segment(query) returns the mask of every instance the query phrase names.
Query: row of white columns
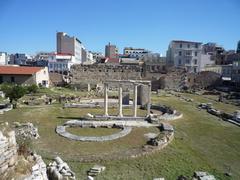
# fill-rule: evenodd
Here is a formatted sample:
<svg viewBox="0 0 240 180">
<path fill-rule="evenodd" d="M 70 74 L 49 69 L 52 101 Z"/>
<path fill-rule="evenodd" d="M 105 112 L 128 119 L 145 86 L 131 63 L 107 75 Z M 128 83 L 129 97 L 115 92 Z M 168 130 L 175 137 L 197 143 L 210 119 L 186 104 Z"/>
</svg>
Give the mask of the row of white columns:
<svg viewBox="0 0 240 180">
<path fill-rule="evenodd" d="M 104 86 L 104 114 L 105 116 L 109 116 L 108 111 L 108 83 L 105 83 Z M 135 84 L 134 83 L 133 96 L 133 117 L 137 117 L 137 86 L 139 85 Z M 119 105 L 118 108 L 119 112 L 118 116 L 121 117 L 123 117 L 122 106 L 122 84 L 119 84 L 119 91 L 118 96 L 119 100 L 118 101 Z M 150 114 L 151 102 L 151 84 L 149 84 L 149 100 L 147 104 L 147 116 L 151 115 Z"/>
</svg>

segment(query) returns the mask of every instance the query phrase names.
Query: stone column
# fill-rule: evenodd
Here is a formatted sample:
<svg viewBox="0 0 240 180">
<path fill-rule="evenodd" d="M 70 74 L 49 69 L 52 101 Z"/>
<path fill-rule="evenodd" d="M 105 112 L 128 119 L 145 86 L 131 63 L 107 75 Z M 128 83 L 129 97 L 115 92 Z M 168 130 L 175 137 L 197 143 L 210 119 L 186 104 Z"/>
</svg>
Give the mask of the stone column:
<svg viewBox="0 0 240 180">
<path fill-rule="evenodd" d="M 118 100 L 119 104 L 119 117 L 123 117 L 122 108 L 122 84 L 119 84 L 119 96 L 118 94 L 119 98 L 119 102 Z"/>
<path fill-rule="evenodd" d="M 134 84 L 133 95 L 134 95 L 133 100 L 133 117 L 137 117 L 137 84 Z"/>
<path fill-rule="evenodd" d="M 147 116 L 151 115 L 150 114 L 151 104 L 151 81 L 148 85 L 149 92 L 148 97 L 147 110 Z"/>
<path fill-rule="evenodd" d="M 106 83 L 104 83 L 104 115 L 107 116 L 108 116 L 108 84 Z"/>
<path fill-rule="evenodd" d="M 88 85 L 88 92 L 92 91 L 91 90 L 91 86 L 88 82 L 87 87 Z"/>
</svg>

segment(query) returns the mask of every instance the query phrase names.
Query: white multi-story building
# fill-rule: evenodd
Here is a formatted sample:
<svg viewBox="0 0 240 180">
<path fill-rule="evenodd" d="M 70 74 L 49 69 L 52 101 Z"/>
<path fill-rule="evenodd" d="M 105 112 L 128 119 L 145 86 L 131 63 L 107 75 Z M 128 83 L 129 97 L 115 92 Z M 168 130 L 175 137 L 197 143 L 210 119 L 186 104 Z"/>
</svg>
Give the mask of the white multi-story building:
<svg viewBox="0 0 240 180">
<path fill-rule="evenodd" d="M 93 53 L 91 51 L 87 51 L 87 62 L 86 60 L 85 64 L 93 64 L 97 61 L 93 58 Z"/>
<path fill-rule="evenodd" d="M 201 65 L 202 45 L 202 43 L 200 42 L 195 42 L 179 40 L 175 40 L 170 42 L 167 53 L 167 64 L 171 66 L 180 67 L 184 67 L 189 72 L 197 72 L 201 71 L 201 67 L 204 65 Z"/>
<path fill-rule="evenodd" d="M 74 63 L 79 63 L 79 64 L 83 62 L 82 52 L 83 50 L 81 49 L 85 49 L 81 41 L 75 37 L 71 37 L 66 34 L 67 33 L 62 32 L 58 32 L 57 35 L 57 53 L 63 54 L 67 54 L 73 56 L 75 56 Z"/>
<path fill-rule="evenodd" d="M 8 63 L 8 57 L 7 53 L 3 52 L 0 52 L 0 65 L 7 65 Z"/>
<path fill-rule="evenodd" d="M 50 55 L 49 54 L 48 62 L 48 66 L 49 72 L 56 72 L 61 73 L 65 72 L 70 71 L 71 66 L 74 64 L 75 60 L 75 56 L 70 55 L 68 54 L 64 54 L 54 53 Z"/>
<path fill-rule="evenodd" d="M 149 53 L 151 52 L 147 50 L 142 48 L 135 48 L 129 47 L 125 47 L 123 51 L 124 55 L 126 55 L 130 57 L 130 58 L 134 58 L 139 59 Z"/>
</svg>

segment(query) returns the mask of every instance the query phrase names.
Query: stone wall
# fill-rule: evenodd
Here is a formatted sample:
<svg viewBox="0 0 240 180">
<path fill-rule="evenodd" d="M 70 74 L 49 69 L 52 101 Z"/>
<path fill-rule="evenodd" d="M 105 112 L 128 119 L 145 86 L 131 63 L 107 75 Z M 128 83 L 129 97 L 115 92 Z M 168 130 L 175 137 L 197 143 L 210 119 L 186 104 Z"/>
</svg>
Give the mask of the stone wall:
<svg viewBox="0 0 240 180">
<path fill-rule="evenodd" d="M 42 159 L 42 157 L 38 155 L 34 154 L 32 157 L 34 162 L 36 163 L 32 166 L 31 173 L 32 174 L 24 179 L 25 180 L 48 180 L 47 173 L 46 174 L 47 170 L 46 165 Z"/>
<path fill-rule="evenodd" d="M 115 65 L 99 64 L 96 64 L 92 65 L 76 65 L 72 66 L 71 71 L 72 80 L 72 84 L 88 83 L 92 84 L 96 84 L 101 83 L 108 79 L 125 80 L 131 79 L 133 80 L 137 80 L 142 79 L 142 67 L 140 66 L 117 65 Z"/>
<path fill-rule="evenodd" d="M 7 173 L 7 170 L 15 165 L 17 158 L 17 146 L 15 136 L 15 132 L 13 131 L 8 132 L 5 137 L 2 132 L 1 130 L 0 132 L 0 177 Z"/>
</svg>

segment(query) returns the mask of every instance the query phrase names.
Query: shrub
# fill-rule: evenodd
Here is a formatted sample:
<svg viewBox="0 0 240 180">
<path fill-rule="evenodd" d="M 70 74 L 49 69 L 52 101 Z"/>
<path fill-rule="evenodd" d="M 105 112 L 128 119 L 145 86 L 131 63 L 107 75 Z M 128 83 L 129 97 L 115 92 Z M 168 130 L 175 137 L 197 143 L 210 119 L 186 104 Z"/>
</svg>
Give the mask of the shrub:
<svg viewBox="0 0 240 180">
<path fill-rule="evenodd" d="M 12 103 L 13 100 L 16 101 L 27 93 L 27 91 L 26 87 L 18 85 L 8 84 L 5 84 L 1 85 L 1 90 L 6 94 L 4 95 L 10 99 L 10 103 Z"/>
<path fill-rule="evenodd" d="M 33 85 L 27 86 L 27 89 L 28 93 L 37 93 L 38 89 L 38 86 L 34 84 Z"/>
</svg>

